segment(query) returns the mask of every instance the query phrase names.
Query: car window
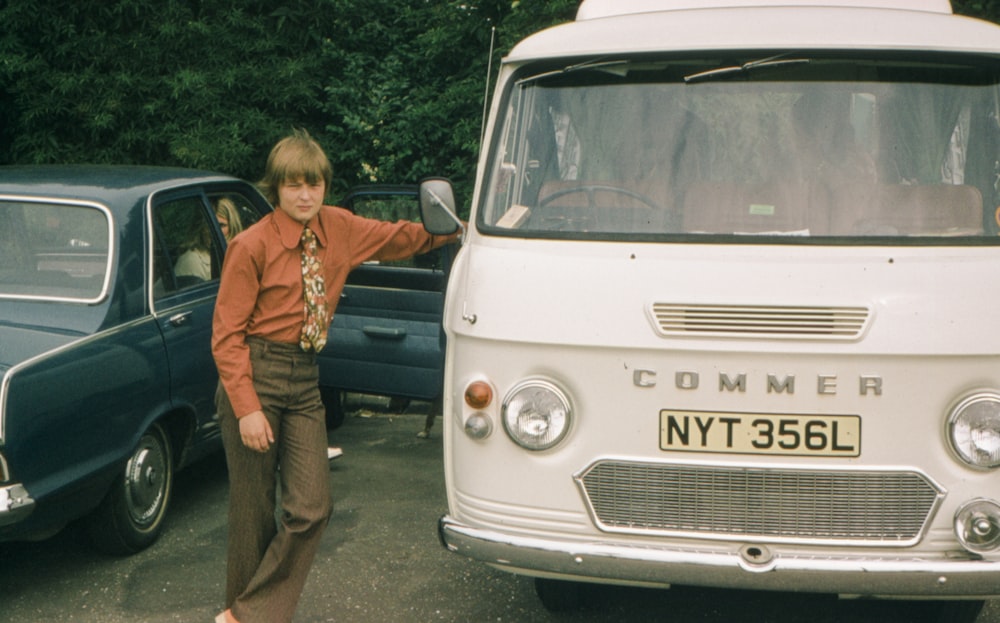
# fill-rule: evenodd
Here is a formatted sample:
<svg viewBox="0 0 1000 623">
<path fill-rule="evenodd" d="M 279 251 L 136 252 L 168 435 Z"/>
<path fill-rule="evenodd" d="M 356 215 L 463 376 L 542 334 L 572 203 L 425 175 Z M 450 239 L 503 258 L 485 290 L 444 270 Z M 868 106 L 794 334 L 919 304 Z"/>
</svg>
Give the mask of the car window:
<svg viewBox="0 0 1000 623">
<path fill-rule="evenodd" d="M 414 222 L 421 222 L 418 201 L 415 195 L 395 194 L 366 194 L 356 196 L 351 200 L 350 207 L 357 215 L 380 220 L 394 222 L 400 220 L 406 220 Z M 442 268 L 442 253 L 440 249 L 436 249 L 431 252 L 403 260 L 393 261 L 380 261 L 379 264 L 386 265 L 421 268 L 438 270 Z"/>
<path fill-rule="evenodd" d="M 0 298 L 30 298 L 75 300 L 93 303 L 104 296 L 108 271 L 110 240 L 110 219 L 105 210 L 96 206 L 36 202 L 0 201 Z"/>
<path fill-rule="evenodd" d="M 261 218 L 255 205 L 244 196 L 238 193 L 210 194 L 209 198 L 215 212 L 216 219 L 221 233 L 227 242 Z"/>
<path fill-rule="evenodd" d="M 154 300 L 175 292 L 220 278 L 221 244 L 218 233 L 219 229 L 199 194 L 164 202 L 154 207 Z"/>
</svg>

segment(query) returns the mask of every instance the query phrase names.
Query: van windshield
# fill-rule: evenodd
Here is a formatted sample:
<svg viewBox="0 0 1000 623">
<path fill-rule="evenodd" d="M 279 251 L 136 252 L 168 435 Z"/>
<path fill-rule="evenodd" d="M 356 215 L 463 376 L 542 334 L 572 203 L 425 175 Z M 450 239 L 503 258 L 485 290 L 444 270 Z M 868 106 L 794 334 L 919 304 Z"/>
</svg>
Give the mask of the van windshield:
<svg viewBox="0 0 1000 623">
<path fill-rule="evenodd" d="M 550 238 L 699 241 L 804 243 L 809 241 L 854 243 L 983 244 L 998 242 L 997 180 L 1000 170 L 1000 132 L 997 95 L 999 66 L 949 57 L 931 63 L 900 57 L 878 58 L 819 57 L 785 53 L 722 58 L 581 63 L 572 68 L 533 68 L 508 90 L 496 131 L 491 164 L 481 197 L 480 228 L 488 234 Z"/>
</svg>

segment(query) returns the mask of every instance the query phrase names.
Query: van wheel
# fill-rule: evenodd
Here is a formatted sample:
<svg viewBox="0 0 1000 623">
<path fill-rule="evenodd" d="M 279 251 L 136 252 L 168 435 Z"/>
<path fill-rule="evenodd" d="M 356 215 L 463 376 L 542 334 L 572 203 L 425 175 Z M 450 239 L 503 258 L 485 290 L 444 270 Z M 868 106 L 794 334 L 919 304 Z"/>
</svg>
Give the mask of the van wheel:
<svg viewBox="0 0 1000 623">
<path fill-rule="evenodd" d="M 343 424 L 345 419 L 344 400 L 343 391 L 338 388 L 325 387 L 321 387 L 320 391 L 326 414 L 326 426 L 328 430 L 334 430 L 338 428 Z"/>
<path fill-rule="evenodd" d="M 543 605 L 548 611 L 555 613 L 579 610 L 582 604 L 582 586 L 579 582 L 539 578 L 535 578 L 535 591 Z"/>
<path fill-rule="evenodd" d="M 153 424 L 142 436 L 137 447 L 128 460 L 99 506 L 86 519 L 85 524 L 91 540 L 98 549 L 110 554 L 123 555 L 136 553 L 150 546 L 160 535 L 172 491 L 173 479 L 173 460 L 170 441 L 163 428 L 158 424 Z"/>
</svg>

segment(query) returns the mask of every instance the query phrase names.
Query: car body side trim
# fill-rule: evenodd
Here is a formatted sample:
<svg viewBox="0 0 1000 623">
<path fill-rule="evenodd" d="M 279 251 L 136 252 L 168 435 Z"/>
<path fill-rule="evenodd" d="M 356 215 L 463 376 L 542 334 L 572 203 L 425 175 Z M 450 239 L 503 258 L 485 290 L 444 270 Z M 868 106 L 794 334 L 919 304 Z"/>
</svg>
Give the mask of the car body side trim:
<svg viewBox="0 0 1000 623">
<path fill-rule="evenodd" d="M 56 348 L 38 354 L 14 365 L 5 372 L 0 383 L 0 447 L 6 443 L 6 407 L 10 383 L 15 374 L 38 362 L 80 345 L 101 339 L 104 337 L 128 330 L 132 327 L 140 325 L 157 319 L 151 314 L 136 319 L 132 321 L 70 341 Z"/>
</svg>

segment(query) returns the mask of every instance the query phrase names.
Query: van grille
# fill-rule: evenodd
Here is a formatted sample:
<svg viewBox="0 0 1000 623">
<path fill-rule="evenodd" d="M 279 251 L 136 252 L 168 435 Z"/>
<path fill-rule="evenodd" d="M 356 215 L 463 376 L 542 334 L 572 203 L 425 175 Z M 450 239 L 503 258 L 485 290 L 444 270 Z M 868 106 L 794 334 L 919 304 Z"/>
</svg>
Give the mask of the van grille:
<svg viewBox="0 0 1000 623">
<path fill-rule="evenodd" d="M 838 339 L 854 339 L 861 335 L 869 319 L 870 311 L 865 307 L 831 307 L 727 305 L 699 305 L 660 303 L 652 303 L 651 312 L 657 331 L 665 335 L 715 335 L 757 337 L 798 337 Z"/>
<path fill-rule="evenodd" d="M 922 474 L 900 471 L 827 471 L 733 468 L 610 461 L 600 461 L 576 477 L 600 529 L 617 532 L 652 533 L 722 538 L 741 537 L 779 541 L 857 543 L 876 545 L 910 545 L 918 539 L 943 493 Z"/>
</svg>

